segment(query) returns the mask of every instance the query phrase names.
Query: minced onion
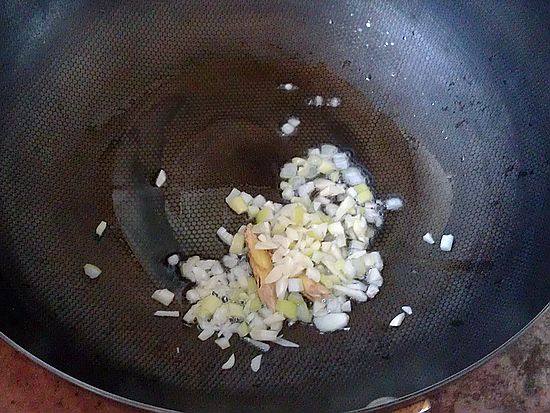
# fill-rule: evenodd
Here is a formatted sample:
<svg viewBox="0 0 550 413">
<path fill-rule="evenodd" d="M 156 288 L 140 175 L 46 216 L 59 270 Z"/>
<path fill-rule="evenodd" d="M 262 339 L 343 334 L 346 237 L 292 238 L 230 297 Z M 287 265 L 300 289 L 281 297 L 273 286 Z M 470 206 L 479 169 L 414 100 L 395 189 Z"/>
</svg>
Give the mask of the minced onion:
<svg viewBox="0 0 550 413">
<path fill-rule="evenodd" d="M 344 170 L 348 168 L 349 164 L 348 158 L 347 154 L 343 153 L 337 153 L 333 155 L 333 159 L 332 159 L 336 168 L 340 170 Z"/>
<path fill-rule="evenodd" d="M 157 301 L 166 306 L 170 305 L 174 298 L 175 294 L 167 289 L 159 289 L 161 290 L 157 290 L 152 294 L 151 298 Z"/>
<path fill-rule="evenodd" d="M 324 99 L 322 96 L 317 95 L 308 101 L 308 105 L 313 106 L 319 107 L 323 105 Z"/>
<path fill-rule="evenodd" d="M 288 281 L 288 291 L 291 292 L 299 292 L 303 291 L 303 283 L 301 279 L 297 278 L 290 278 Z"/>
<path fill-rule="evenodd" d="M 344 294 L 350 298 L 351 298 L 359 302 L 362 302 L 367 301 L 367 296 L 363 291 L 357 290 L 340 285 L 334 285 L 333 289 Z"/>
<path fill-rule="evenodd" d="M 351 312 L 352 307 L 351 306 L 351 301 L 347 300 L 349 301 L 344 302 L 341 306 L 341 311 L 344 312 Z"/>
<path fill-rule="evenodd" d="M 270 347 L 270 345 L 266 343 L 252 339 L 248 337 L 244 337 L 244 340 L 250 344 L 264 352 L 265 352 L 269 351 Z"/>
<path fill-rule="evenodd" d="M 251 368 L 253 372 L 257 372 L 260 368 L 262 357 L 262 355 L 258 355 L 251 360 Z"/>
<path fill-rule="evenodd" d="M 345 313 L 333 313 L 331 314 L 327 314 L 323 316 L 319 317 L 315 317 L 313 320 L 316 327 L 319 331 L 324 332 L 330 332 L 342 329 L 347 326 L 349 320 L 349 316 Z"/>
<path fill-rule="evenodd" d="M 327 102 L 327 106 L 333 107 L 337 107 L 340 106 L 341 102 L 341 99 L 337 97 L 333 97 Z"/>
<path fill-rule="evenodd" d="M 343 176 L 343 178 L 347 184 L 353 186 L 358 185 L 365 182 L 365 178 L 357 167 L 349 167 L 342 172 Z"/>
<path fill-rule="evenodd" d="M 273 342 L 281 346 L 286 347 L 294 348 L 298 348 L 300 347 L 299 344 L 293 342 L 285 339 L 281 337 L 279 337 Z"/>
<path fill-rule="evenodd" d="M 441 237 L 440 245 L 440 249 L 443 251 L 451 251 L 453 244 L 454 240 L 454 236 L 451 234 L 446 234 Z"/>
<path fill-rule="evenodd" d="M 217 235 L 226 245 L 231 246 L 233 239 L 233 235 L 230 234 L 224 227 L 220 227 L 217 231 L 216 233 Z"/>
<path fill-rule="evenodd" d="M 389 325 L 392 327 L 399 327 L 402 323 L 405 317 L 405 313 L 403 312 L 401 313 L 400 313 L 392 319 Z"/>
<path fill-rule="evenodd" d="M 281 128 L 281 133 L 282 131 L 283 135 L 288 135 L 292 134 L 295 130 L 295 126 L 289 123 L 285 123 Z"/>
<path fill-rule="evenodd" d="M 254 329 L 250 331 L 250 335 L 252 339 L 259 341 L 274 341 L 277 339 L 278 331 L 259 329 Z"/>
<path fill-rule="evenodd" d="M 385 202 L 386 209 L 391 211 L 401 209 L 403 206 L 403 201 L 399 198 L 394 197 L 394 198 L 387 199 Z"/>
<path fill-rule="evenodd" d="M 384 210 L 395 208 L 396 201 L 376 199 L 364 171 L 346 154 L 330 143 L 310 149 L 305 157 L 296 157 L 282 167 L 279 174 L 281 179 L 280 188 L 285 204 L 268 201 L 261 195 L 253 196 L 234 187 L 225 200 L 230 209 L 252 220 L 251 227 L 242 226 L 234 235 L 222 227 L 216 232 L 221 241 L 229 247 L 229 253 L 220 260 L 204 260 L 196 256 L 178 264 L 182 276 L 195 284 L 184 294 L 192 305 L 183 317 L 185 322 L 198 324 L 200 331 L 198 338 L 204 341 L 215 335 L 217 345 L 222 349 L 230 346 L 229 339 L 235 335 L 263 351 L 269 350 L 269 342 L 293 348 L 299 345 L 279 337 L 284 323 L 292 324 L 298 321 L 315 325 L 319 331 L 326 332 L 347 329 L 353 300 L 363 302 L 373 298 L 383 285 L 383 259 L 378 251 L 366 251 L 383 221 Z M 271 266 L 261 282 L 255 278 L 247 253 L 256 256 L 260 251 L 267 256 Z M 265 284 L 273 287 L 273 303 L 270 308 L 261 299 L 258 287 Z M 287 132 L 293 132 L 300 123 L 298 118 L 292 117 L 287 120 Z M 251 252 L 246 237 L 251 234 L 257 239 Z"/>
<path fill-rule="evenodd" d="M 371 299 L 375 297 L 378 293 L 379 291 L 379 287 L 371 284 L 368 288 L 366 292 L 367 297 Z"/>
<path fill-rule="evenodd" d="M 222 259 L 223 264 L 228 268 L 230 269 L 234 267 L 238 264 L 238 258 L 234 255 L 229 254 L 229 255 L 224 256 Z"/>
<path fill-rule="evenodd" d="M 230 343 L 228 339 L 225 337 L 221 337 L 217 339 L 216 338 L 215 342 L 222 350 L 230 347 Z"/>
<path fill-rule="evenodd" d="M 422 238 L 426 243 L 430 244 L 434 244 L 435 242 L 431 233 L 427 232 Z"/>
<path fill-rule="evenodd" d="M 298 88 L 297 86 L 291 83 L 284 83 L 286 84 L 281 84 L 279 87 L 279 89 L 281 89 L 285 91 L 290 91 L 297 90 Z"/>
<path fill-rule="evenodd" d="M 90 263 L 84 265 L 84 271 L 86 275 L 92 279 L 94 279 L 98 277 L 102 272 L 102 270 L 98 267 L 92 264 L 88 264 Z"/>
<path fill-rule="evenodd" d="M 234 366 L 235 362 L 235 355 L 233 352 L 229 358 L 221 367 L 221 369 L 225 370 L 230 369 Z"/>
<path fill-rule="evenodd" d="M 101 221 L 96 228 L 96 234 L 100 237 L 102 236 L 104 232 L 107 227 L 107 222 L 105 221 Z"/>
<path fill-rule="evenodd" d="M 179 264 L 180 258 L 178 254 L 171 254 L 167 259 L 167 261 L 168 265 L 173 266 L 175 266 Z"/>
<path fill-rule="evenodd" d="M 159 310 L 154 313 L 154 316 L 163 317 L 178 317 L 180 316 L 180 312 L 178 311 L 167 311 Z"/>
<path fill-rule="evenodd" d="M 381 287 L 383 284 L 383 278 L 380 273 L 380 271 L 376 268 L 373 268 L 369 269 L 368 274 L 366 278 L 366 280 L 369 284 L 377 287 Z"/>
<path fill-rule="evenodd" d="M 301 122 L 298 118 L 293 116 L 288 119 L 287 123 L 295 127 L 299 126 Z"/>
<path fill-rule="evenodd" d="M 167 175 L 165 171 L 162 168 L 159 172 L 155 182 L 156 186 L 160 188 L 160 187 L 164 185 L 167 179 Z"/>
<path fill-rule="evenodd" d="M 215 334 L 215 330 L 211 329 L 205 329 L 201 331 L 201 332 L 198 336 L 198 338 L 202 341 L 204 341 L 208 339 L 214 335 Z"/>
</svg>

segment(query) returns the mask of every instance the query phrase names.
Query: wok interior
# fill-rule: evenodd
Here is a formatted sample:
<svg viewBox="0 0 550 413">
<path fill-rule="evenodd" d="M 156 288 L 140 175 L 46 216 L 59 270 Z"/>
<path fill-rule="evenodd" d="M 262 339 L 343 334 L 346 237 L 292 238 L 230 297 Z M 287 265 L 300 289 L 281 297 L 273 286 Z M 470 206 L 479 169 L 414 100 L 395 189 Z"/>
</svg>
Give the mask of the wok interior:
<svg viewBox="0 0 550 413">
<path fill-rule="evenodd" d="M 458 12 L 479 13 L 470 9 L 432 10 L 425 19 L 416 15 L 412 4 L 395 8 L 385 3 L 325 9 L 304 2 L 283 7 L 268 3 L 143 4 L 63 9 L 67 20 L 45 35 L 47 44 L 20 54 L 30 70 L 18 80 L 2 84 L 10 99 L 2 116 L 9 128 L 4 128 L 1 190 L 2 256 L 1 298 L 4 304 L 0 330 L 52 365 L 91 384 L 121 396 L 156 406 L 181 409 L 244 409 L 349 410 L 363 407 L 380 396 L 402 397 L 437 383 L 473 364 L 507 340 L 541 310 L 548 300 L 548 284 L 541 275 L 548 256 L 537 253 L 536 245 L 548 231 L 541 206 L 548 190 L 540 190 L 549 169 L 542 155 L 549 146 L 540 130 L 522 118 L 536 116 L 541 91 L 500 87 L 501 68 L 488 65 L 483 49 L 474 47 L 475 36 L 488 35 L 491 26 L 463 36 L 452 31 L 453 16 Z M 249 361 L 258 351 L 240 342 L 232 346 L 238 360 L 233 370 L 220 374 L 220 367 L 230 354 L 196 338 L 198 331 L 175 320 L 153 319 L 157 304 L 149 298 L 154 289 L 168 287 L 179 292 L 177 307 L 185 311 L 181 279 L 161 263 L 174 249 L 186 256 L 221 257 L 226 250 L 214 234 L 221 224 L 233 232 L 245 221 L 228 210 L 223 199 L 233 186 L 278 201 L 278 170 L 285 161 L 327 141 L 347 149 L 370 170 L 379 195 L 397 194 L 405 200 L 405 210 L 389 216 L 374 246 L 385 258 L 385 285 L 375 300 L 353 307 L 350 331 L 320 336 L 313 327 L 296 325 L 285 330 L 285 337 L 302 344 L 298 351 L 277 347 L 264 356 L 260 373 L 250 374 Z M 437 234 L 454 233 L 457 241 L 452 253 L 444 254 L 420 240 L 427 231 Z M 314 108 L 305 103 L 314 95 L 342 98 L 340 108 Z M 414 313 L 399 329 L 388 329 L 388 323 L 404 304 L 412 306 Z M 284 138 L 277 130 L 291 114 L 302 120 L 296 135 Z M 93 282 L 82 274 L 82 264 L 93 261 L 104 273 Z M 161 191 L 150 186 L 161 167 L 167 171 L 168 183 Z M 110 223 L 104 239 L 94 238 L 94 228 L 101 219 Z M 300 87 L 288 94 L 277 87 L 288 81 Z M 505 65 L 509 45 L 503 40 L 499 50 Z M 525 102 L 523 113 L 516 102 Z"/>
</svg>

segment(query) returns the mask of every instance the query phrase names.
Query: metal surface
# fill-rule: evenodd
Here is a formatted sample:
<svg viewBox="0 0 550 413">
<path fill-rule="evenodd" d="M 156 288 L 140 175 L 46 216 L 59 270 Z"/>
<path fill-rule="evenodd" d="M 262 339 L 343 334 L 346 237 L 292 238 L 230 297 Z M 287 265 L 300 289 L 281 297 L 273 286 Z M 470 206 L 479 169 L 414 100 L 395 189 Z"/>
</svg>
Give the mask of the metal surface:
<svg viewBox="0 0 550 413">
<path fill-rule="evenodd" d="M 549 301 L 548 190 L 548 90 L 543 86 L 548 69 L 548 4 L 455 3 L 451 6 L 427 3 L 360 3 L 268 2 L 118 3 L 6 2 L 2 12 L 7 42 L 2 45 L 1 105 L 0 260 L 0 331 L 47 364 L 95 388 L 146 404 L 177 410 L 354 410 L 382 397 L 405 397 L 440 382 L 478 362 L 510 339 L 541 311 Z M 279 347 L 265 356 L 259 374 L 250 374 L 249 363 L 255 349 L 236 342 L 237 366 L 221 375 L 219 368 L 228 355 L 196 339 L 197 331 L 172 320 L 153 319 L 152 291 L 160 287 L 181 288 L 177 275 L 161 265 L 162 259 L 176 248 L 184 254 L 218 258 L 225 250 L 213 235 L 220 224 L 233 230 L 243 221 L 226 210 L 222 197 L 234 186 L 276 199 L 277 172 L 281 162 L 327 140 L 348 148 L 372 171 L 379 194 L 397 193 L 407 201 L 403 212 L 391 216 L 375 246 L 384 255 L 386 284 L 377 299 L 354 308 L 350 331 L 321 336 L 312 327 L 294 326 L 284 335 L 303 344 L 297 353 Z M 426 231 L 456 235 L 454 251 L 444 254 L 420 241 Z M 316 94 L 343 98 L 341 108 L 311 108 L 305 102 Z M 290 114 L 303 120 L 296 137 L 282 138 L 276 131 Z M 388 329 L 389 321 L 404 303 L 416 311 L 399 329 Z M 103 275 L 91 282 L 81 271 L 87 261 L 102 267 Z M 168 172 L 168 184 L 160 190 L 149 187 L 161 166 Z M 110 225 L 101 241 L 93 237 L 94 227 L 104 218 Z M 301 88 L 292 94 L 277 89 L 278 85 L 289 80 Z"/>
</svg>

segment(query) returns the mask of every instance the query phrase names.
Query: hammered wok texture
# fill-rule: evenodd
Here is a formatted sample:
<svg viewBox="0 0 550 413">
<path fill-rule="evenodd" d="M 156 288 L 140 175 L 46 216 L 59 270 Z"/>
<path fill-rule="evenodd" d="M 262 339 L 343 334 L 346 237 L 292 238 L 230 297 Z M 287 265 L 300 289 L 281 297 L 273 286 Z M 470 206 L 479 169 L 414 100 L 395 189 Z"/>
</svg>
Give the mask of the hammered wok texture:
<svg viewBox="0 0 550 413">
<path fill-rule="evenodd" d="M 11 42 L 2 49 L 8 63 L 2 75 L 2 117 L 0 203 L 1 255 L 0 330 L 58 369 L 101 389 L 147 404 L 182 410 L 348 410 L 361 408 L 380 396 L 402 397 L 431 386 L 480 360 L 525 326 L 548 302 L 548 139 L 542 106 L 549 93 L 538 85 L 549 67 L 542 54 L 512 47 L 515 41 L 548 36 L 531 13 L 466 3 L 436 7 L 414 2 L 393 5 L 388 3 L 240 2 L 128 2 L 79 5 L 52 2 L 49 8 L 7 2 L 6 16 L 19 15 L 9 27 Z M 379 196 L 399 195 L 405 200 L 405 210 L 387 216 L 386 225 L 373 246 L 383 254 L 385 284 L 376 299 L 353 307 L 350 330 L 321 336 L 313 327 L 300 325 L 284 329 L 285 338 L 301 343 L 299 350 L 275 347 L 263 357 L 261 370 L 253 375 L 248 364 L 258 350 L 236 340 L 226 352 L 197 339 L 198 330 L 174 319 L 158 319 L 151 316 L 160 306 L 149 297 L 155 289 L 169 287 L 178 293 L 170 309 L 184 311 L 189 307 L 181 297 L 185 283 L 162 262 L 171 252 L 219 259 L 226 250 L 214 234 L 221 224 L 233 232 L 246 221 L 226 208 L 224 197 L 234 187 L 279 201 L 277 173 L 284 161 L 326 141 L 341 146 L 368 168 Z M 428 230 L 438 237 L 451 232 L 457 238 L 452 252 L 444 253 L 420 240 Z M 522 29 L 524 38 L 497 37 L 514 15 L 532 22 Z M 306 100 L 316 95 L 341 97 L 342 107 L 307 107 Z M 291 114 L 302 120 L 295 136 L 284 137 L 277 131 Z M 387 326 L 403 305 L 410 305 L 415 313 L 396 330 Z M 95 281 L 85 277 L 81 267 L 91 261 L 104 271 Z M 152 185 L 160 168 L 167 170 L 168 182 L 160 190 Z M 220 367 L 234 351 L 237 359 L 234 369 L 221 372 Z M 101 219 L 110 224 L 100 240 L 93 231 Z M 282 92 L 277 86 L 288 81 L 300 86 L 296 92 Z M 31 27 L 41 27 L 33 34 L 21 27 Z M 470 31 L 455 31 L 463 23 Z"/>
</svg>

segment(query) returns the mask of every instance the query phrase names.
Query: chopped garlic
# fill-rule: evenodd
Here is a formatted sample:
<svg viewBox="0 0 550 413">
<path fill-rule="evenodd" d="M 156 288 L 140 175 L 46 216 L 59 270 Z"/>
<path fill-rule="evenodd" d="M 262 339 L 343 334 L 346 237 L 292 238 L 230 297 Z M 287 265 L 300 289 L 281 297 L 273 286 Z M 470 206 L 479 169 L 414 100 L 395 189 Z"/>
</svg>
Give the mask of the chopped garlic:
<svg viewBox="0 0 550 413">
<path fill-rule="evenodd" d="M 434 244 L 435 242 L 431 233 L 427 232 L 422 238 L 423 240 L 429 244 Z"/>
<path fill-rule="evenodd" d="M 233 236 L 223 227 L 221 227 L 217 230 L 217 234 L 220 239 L 223 242 L 227 245 L 231 246 L 233 241 Z"/>
<path fill-rule="evenodd" d="M 230 347 L 230 343 L 228 339 L 224 337 L 217 338 L 214 342 L 223 350 Z"/>
<path fill-rule="evenodd" d="M 446 234 L 441 237 L 440 245 L 440 249 L 443 251 L 451 251 L 453 244 L 454 240 L 454 236 L 451 234 Z"/>
<path fill-rule="evenodd" d="M 296 117 L 290 117 L 287 122 L 289 124 L 294 127 L 296 127 L 300 125 L 301 121 Z"/>
<path fill-rule="evenodd" d="M 219 261 L 193 257 L 179 264 L 181 275 L 195 284 L 185 295 L 192 305 L 182 318 L 188 323 L 197 323 L 201 330 L 198 339 L 205 340 L 217 333 L 216 343 L 222 348 L 228 348 L 231 336 L 236 335 L 263 350 L 269 349 L 269 341 L 285 346 L 295 344 L 279 337 L 284 321 L 290 324 L 300 321 L 314 324 L 322 333 L 348 328 L 351 300 L 364 301 L 371 299 L 378 293 L 383 283 L 382 273 L 383 263 L 379 252 L 367 252 L 370 243 L 383 221 L 384 203 L 375 198 L 362 169 L 346 154 L 333 145 L 327 144 L 308 150 L 307 156 L 293 158 L 281 168 L 279 187 L 286 205 L 267 200 L 261 195 L 252 196 L 233 187 L 225 202 L 238 214 L 246 213 L 253 222 L 232 235 L 222 226 L 216 233 L 229 247 L 229 253 Z M 295 117 L 290 117 L 285 124 L 286 132 L 294 133 L 301 121 Z"/>
<path fill-rule="evenodd" d="M 289 179 L 295 176 L 297 172 L 297 166 L 293 163 L 288 163 L 283 166 L 283 167 L 280 172 L 279 176 L 284 179 Z M 265 205 L 265 201 L 264 199 L 264 203 Z"/>
<path fill-rule="evenodd" d="M 243 192 L 240 193 L 240 195 L 246 204 L 248 205 L 253 201 L 253 197 L 249 194 L 243 191 Z"/>
<path fill-rule="evenodd" d="M 324 144 L 322 145 L 321 146 L 321 155 L 325 155 L 332 156 L 338 153 L 338 149 L 336 146 L 329 144 Z"/>
<path fill-rule="evenodd" d="M 170 305 L 174 298 L 175 294 L 170 291 L 167 289 L 160 289 L 162 290 L 157 290 L 152 294 L 151 298 L 157 301 L 166 306 Z"/>
<path fill-rule="evenodd" d="M 248 207 L 247 203 L 245 201 L 241 195 L 237 195 L 229 200 L 227 203 L 232 210 L 238 214 L 241 214 L 247 211 Z"/>
<path fill-rule="evenodd" d="M 303 286 L 302 280 L 298 278 L 290 278 L 288 281 L 288 291 L 291 292 L 299 292 L 303 291 L 304 287 Z"/>
<path fill-rule="evenodd" d="M 352 307 L 351 305 L 351 301 L 347 300 L 349 301 L 344 302 L 341 306 L 342 313 L 343 312 L 351 312 Z"/>
<path fill-rule="evenodd" d="M 178 317 L 180 316 L 180 312 L 178 311 L 165 311 L 159 310 L 154 313 L 154 316 L 163 317 Z"/>
<path fill-rule="evenodd" d="M 101 221 L 98 225 L 96 229 L 96 234 L 100 237 L 102 236 L 107 226 L 107 222 L 105 221 Z"/>
<path fill-rule="evenodd" d="M 280 84 L 279 88 L 285 91 L 290 91 L 297 90 L 298 88 L 297 86 L 291 83 Z"/>
<path fill-rule="evenodd" d="M 229 203 L 229 201 L 237 196 L 239 196 L 241 193 L 242 192 L 235 188 L 233 188 L 229 194 L 225 199 L 225 202 L 228 203 Z"/>
<path fill-rule="evenodd" d="M 334 285 L 333 289 L 344 294 L 348 297 L 353 299 L 359 302 L 363 302 L 367 301 L 368 297 L 363 291 L 357 290 L 343 286 L 339 285 Z"/>
<path fill-rule="evenodd" d="M 343 153 L 338 153 L 333 156 L 333 161 L 337 169 L 341 170 L 345 170 L 349 167 L 349 163 L 347 154 Z"/>
<path fill-rule="evenodd" d="M 331 313 L 333 314 L 328 314 L 321 317 L 315 317 L 313 320 L 315 325 L 319 331 L 324 332 L 330 332 L 342 329 L 347 326 L 349 320 L 349 316 L 345 313 Z"/>
<path fill-rule="evenodd" d="M 379 291 L 379 287 L 376 287 L 378 286 L 370 284 L 366 292 L 366 295 L 371 299 L 375 297 L 377 295 Z"/>
<path fill-rule="evenodd" d="M 257 195 L 253 200 L 253 205 L 259 207 L 257 208 L 262 208 L 266 202 L 266 201 L 265 197 L 261 195 Z"/>
<path fill-rule="evenodd" d="M 333 97 L 327 102 L 327 106 L 333 107 L 337 107 L 340 106 L 341 102 L 341 99 L 337 97 Z"/>
<path fill-rule="evenodd" d="M 281 128 L 283 135 L 288 135 L 292 134 L 295 130 L 295 127 L 289 123 L 285 123 Z"/>
<path fill-rule="evenodd" d="M 262 357 L 262 355 L 258 355 L 251 360 L 251 368 L 253 372 L 255 372 L 259 371 L 261 363 Z"/>
<path fill-rule="evenodd" d="M 387 199 L 385 202 L 386 209 L 392 211 L 400 209 L 403 207 L 403 201 L 399 198 L 389 198 L 391 199 Z"/>
<path fill-rule="evenodd" d="M 160 170 L 155 182 L 156 186 L 160 188 L 160 187 L 164 185 L 167 179 L 167 177 L 166 172 L 162 169 Z"/>
<path fill-rule="evenodd" d="M 244 340 L 250 344 L 264 352 L 265 352 L 269 351 L 270 347 L 270 345 L 266 343 L 260 341 L 254 340 L 248 337 L 245 337 Z"/>
<path fill-rule="evenodd" d="M 233 353 L 227 361 L 223 364 L 221 368 L 224 370 L 230 369 L 234 366 L 235 362 L 235 354 Z"/>
<path fill-rule="evenodd" d="M 376 268 L 370 268 L 368 272 L 366 279 L 367 283 L 368 283 L 375 286 L 379 288 L 383 285 L 383 278 L 381 275 L 380 271 Z"/>
<path fill-rule="evenodd" d="M 405 313 L 403 312 L 396 316 L 391 320 L 390 325 L 392 327 L 399 327 L 402 323 L 405 317 Z"/>
<path fill-rule="evenodd" d="M 243 253 L 245 241 L 244 236 L 244 234 L 240 233 L 238 233 L 233 236 L 232 242 L 231 242 L 229 251 L 230 253 L 239 255 Z"/>
<path fill-rule="evenodd" d="M 324 100 L 322 96 L 316 95 L 318 96 L 316 96 L 308 101 L 308 105 L 313 106 L 319 107 L 323 105 Z"/>
<path fill-rule="evenodd" d="M 201 332 L 198 336 L 198 338 L 202 341 L 204 341 L 208 339 L 214 335 L 215 331 L 216 330 L 210 329 L 206 329 L 202 331 Z"/>
<path fill-rule="evenodd" d="M 177 266 L 180 260 L 180 259 L 178 254 L 171 254 L 167 259 L 167 261 L 168 265 L 173 266 Z"/>
<path fill-rule="evenodd" d="M 279 337 L 273 342 L 281 346 L 285 347 L 298 348 L 300 347 L 299 344 L 292 342 L 281 337 Z"/>
<path fill-rule="evenodd" d="M 102 272 L 100 268 L 92 264 L 85 264 L 83 268 L 86 275 L 92 279 L 94 279 L 98 277 Z"/>
</svg>

